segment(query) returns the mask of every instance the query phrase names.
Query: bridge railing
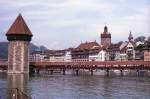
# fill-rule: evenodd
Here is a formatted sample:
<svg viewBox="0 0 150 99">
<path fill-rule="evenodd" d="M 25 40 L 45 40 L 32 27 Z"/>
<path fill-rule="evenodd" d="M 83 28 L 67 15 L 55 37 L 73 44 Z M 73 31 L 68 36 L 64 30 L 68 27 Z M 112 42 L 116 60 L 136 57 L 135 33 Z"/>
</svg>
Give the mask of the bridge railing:
<svg viewBox="0 0 150 99">
<path fill-rule="evenodd" d="M 149 65 L 150 67 L 150 61 L 92 61 L 78 62 L 53 62 L 44 61 L 40 62 L 30 62 L 31 65 L 111 65 L 109 66 L 114 65 Z"/>
</svg>

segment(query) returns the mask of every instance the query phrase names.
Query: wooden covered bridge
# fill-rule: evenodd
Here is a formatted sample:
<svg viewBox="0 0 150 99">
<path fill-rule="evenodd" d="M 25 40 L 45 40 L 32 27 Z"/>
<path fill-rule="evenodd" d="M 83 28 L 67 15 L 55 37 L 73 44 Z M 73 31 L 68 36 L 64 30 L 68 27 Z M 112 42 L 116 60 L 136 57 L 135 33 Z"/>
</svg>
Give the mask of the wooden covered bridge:
<svg viewBox="0 0 150 99">
<path fill-rule="evenodd" d="M 94 61 L 77 62 L 48 62 L 44 61 L 38 62 L 30 62 L 30 67 L 31 71 L 38 71 L 38 72 L 43 69 L 47 70 L 51 70 L 52 71 L 56 69 L 59 69 L 63 71 L 63 74 L 65 74 L 65 71 L 70 69 L 74 70 L 78 73 L 79 70 L 83 69 L 90 70 L 91 72 L 91 74 L 93 74 L 93 70 L 99 69 L 103 70 L 107 70 L 105 71 L 109 72 L 109 70 L 120 70 L 122 72 L 124 70 L 138 70 L 136 71 L 145 70 L 150 70 L 150 61 L 141 61 L 137 60 L 139 61 L 100 61 L 102 62 Z M 0 62 L 0 69 L 3 70 L 7 70 L 7 64 L 8 66 L 7 62 Z"/>
<path fill-rule="evenodd" d="M 75 70 L 77 75 L 78 75 L 78 71 L 82 69 L 82 70 L 84 69 L 85 71 L 85 69 L 90 71 L 92 76 L 93 74 L 93 70 L 99 69 L 104 70 L 106 70 L 107 73 L 109 73 L 109 70 L 120 70 L 122 74 L 123 70 L 137 70 L 137 72 L 141 70 L 150 70 L 150 61 L 100 61 L 102 62 L 95 61 L 79 62 L 46 62 L 42 61 L 44 62 L 30 62 L 30 67 L 33 69 L 37 70 L 38 72 L 42 69 L 51 70 L 51 72 L 54 72 L 52 71 L 56 69 L 60 69 L 64 72 L 62 73 L 65 74 L 65 71 L 69 69 Z"/>
</svg>

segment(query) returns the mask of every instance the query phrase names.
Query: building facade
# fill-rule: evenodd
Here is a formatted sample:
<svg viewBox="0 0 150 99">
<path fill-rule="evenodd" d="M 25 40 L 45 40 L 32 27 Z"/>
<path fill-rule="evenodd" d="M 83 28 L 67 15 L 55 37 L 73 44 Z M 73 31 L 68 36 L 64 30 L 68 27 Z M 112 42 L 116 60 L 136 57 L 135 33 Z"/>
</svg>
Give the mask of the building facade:
<svg viewBox="0 0 150 99">
<path fill-rule="evenodd" d="M 81 61 L 79 62 L 86 61 L 105 61 L 106 59 L 106 52 L 105 48 L 101 46 L 95 41 L 94 42 L 90 42 L 82 43 L 76 48 L 72 51 L 72 61 L 77 62 L 78 62 Z"/>
<path fill-rule="evenodd" d="M 30 56 L 30 62 L 35 62 L 42 61 L 46 61 L 47 57 L 46 59 L 47 56 L 44 52 L 40 51 L 35 51 L 31 53 Z"/>
<path fill-rule="evenodd" d="M 99 45 L 96 41 L 92 42 L 89 42 L 81 43 L 78 47 L 73 49 L 72 52 L 72 61 L 76 61 L 74 62 L 79 61 L 89 61 L 89 58 L 91 61 L 95 60 L 95 54 L 96 56 L 98 52 L 96 51 L 99 49 L 96 49 L 100 46 Z"/>
<path fill-rule="evenodd" d="M 144 61 L 150 61 L 150 41 L 146 41 L 144 44 L 144 50 L 143 48 L 144 52 Z"/>
<path fill-rule="evenodd" d="M 67 49 L 65 50 L 51 50 L 39 51 L 35 51 L 30 54 L 30 61 L 35 61 L 33 62 L 40 61 L 45 61 L 54 62 L 58 62 L 63 61 L 70 62 L 72 58 L 71 53 L 71 49 Z"/>
<path fill-rule="evenodd" d="M 106 59 L 113 61 L 118 60 L 120 60 L 120 47 L 122 43 L 123 42 L 119 43 L 121 42 L 115 44 L 111 44 L 106 50 L 109 58 Z"/>
<path fill-rule="evenodd" d="M 131 31 L 130 31 L 128 39 L 128 42 L 126 46 L 126 51 L 128 60 L 134 60 L 135 58 L 135 48 L 134 50 L 135 46 L 135 42 L 133 41 L 133 37 Z"/>
</svg>

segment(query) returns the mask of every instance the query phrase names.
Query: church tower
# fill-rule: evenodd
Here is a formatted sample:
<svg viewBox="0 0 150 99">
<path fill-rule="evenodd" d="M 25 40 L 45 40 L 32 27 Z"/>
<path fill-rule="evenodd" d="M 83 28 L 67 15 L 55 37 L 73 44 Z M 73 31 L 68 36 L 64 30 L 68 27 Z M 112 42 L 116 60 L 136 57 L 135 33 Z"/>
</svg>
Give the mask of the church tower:
<svg viewBox="0 0 150 99">
<path fill-rule="evenodd" d="M 133 37 L 131 31 L 130 31 L 128 39 L 129 41 L 133 41 Z"/>
<path fill-rule="evenodd" d="M 101 45 L 102 45 L 106 48 L 108 48 L 110 46 L 111 42 L 111 35 L 112 34 L 108 33 L 108 29 L 106 25 L 104 28 L 104 32 L 102 33 L 101 34 Z"/>
<path fill-rule="evenodd" d="M 29 71 L 29 44 L 31 40 L 32 36 L 32 34 L 25 22 L 22 16 L 21 15 L 20 13 L 19 15 L 11 26 L 7 33 L 6 34 L 8 42 L 9 40 L 8 56 L 8 73 L 28 73 Z"/>
</svg>

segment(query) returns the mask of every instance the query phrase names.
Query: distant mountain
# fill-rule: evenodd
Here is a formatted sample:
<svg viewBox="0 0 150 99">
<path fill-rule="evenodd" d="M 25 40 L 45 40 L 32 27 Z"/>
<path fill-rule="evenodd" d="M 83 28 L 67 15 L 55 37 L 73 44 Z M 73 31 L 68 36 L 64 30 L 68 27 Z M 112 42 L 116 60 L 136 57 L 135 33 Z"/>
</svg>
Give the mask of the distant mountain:
<svg viewBox="0 0 150 99">
<path fill-rule="evenodd" d="M 34 44 L 32 43 L 30 43 L 29 50 L 30 48 L 30 53 L 32 53 L 34 51 L 40 51 L 40 48 Z"/>
<path fill-rule="evenodd" d="M 149 35 L 148 40 L 150 43 L 150 37 Z"/>
<path fill-rule="evenodd" d="M 0 42 L 0 58 L 5 59 L 7 59 L 8 51 L 8 42 Z"/>
<path fill-rule="evenodd" d="M 8 55 L 8 42 L 0 42 L 0 58 L 5 59 L 7 59 Z M 47 48 L 43 46 L 38 46 L 32 43 L 30 43 L 30 48 L 29 46 L 30 52 L 31 53 L 34 51 L 42 51 L 47 50 Z"/>
<path fill-rule="evenodd" d="M 41 46 L 39 47 L 41 51 L 49 50 L 44 46 Z"/>
</svg>

